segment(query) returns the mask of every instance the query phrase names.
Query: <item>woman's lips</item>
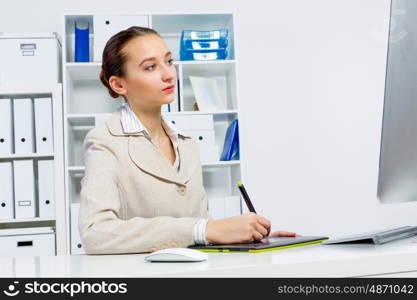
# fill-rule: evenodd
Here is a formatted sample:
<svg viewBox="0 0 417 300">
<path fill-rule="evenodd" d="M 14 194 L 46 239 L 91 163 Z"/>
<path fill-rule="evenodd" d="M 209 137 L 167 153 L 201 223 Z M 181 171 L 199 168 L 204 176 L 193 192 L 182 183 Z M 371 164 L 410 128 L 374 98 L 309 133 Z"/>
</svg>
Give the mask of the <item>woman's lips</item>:
<svg viewBox="0 0 417 300">
<path fill-rule="evenodd" d="M 168 88 L 163 89 L 164 92 L 173 92 L 174 91 L 174 87 L 176 86 L 172 85 L 170 86 L 166 87 Z"/>
</svg>

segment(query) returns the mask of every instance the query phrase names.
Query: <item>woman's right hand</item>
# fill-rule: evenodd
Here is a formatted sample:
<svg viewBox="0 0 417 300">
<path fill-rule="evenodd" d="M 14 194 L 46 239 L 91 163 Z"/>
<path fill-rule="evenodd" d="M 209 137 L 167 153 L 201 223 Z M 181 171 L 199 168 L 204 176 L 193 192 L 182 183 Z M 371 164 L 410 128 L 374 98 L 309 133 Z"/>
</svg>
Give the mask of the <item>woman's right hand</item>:
<svg viewBox="0 0 417 300">
<path fill-rule="evenodd" d="M 258 241 L 267 236 L 269 233 L 271 225 L 270 221 L 263 217 L 252 212 L 241 215 L 222 219 L 208 221 L 206 227 L 206 240 L 213 244 L 220 244 L 241 243 L 252 242 L 256 240 Z"/>
</svg>

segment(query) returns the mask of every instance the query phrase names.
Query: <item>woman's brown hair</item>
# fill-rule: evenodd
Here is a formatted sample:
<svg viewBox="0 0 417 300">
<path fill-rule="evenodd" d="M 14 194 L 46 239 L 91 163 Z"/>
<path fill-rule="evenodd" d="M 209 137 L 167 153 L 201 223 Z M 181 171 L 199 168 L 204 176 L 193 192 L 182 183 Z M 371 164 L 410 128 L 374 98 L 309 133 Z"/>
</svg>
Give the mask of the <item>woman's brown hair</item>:
<svg viewBox="0 0 417 300">
<path fill-rule="evenodd" d="M 110 38 L 106 44 L 103 51 L 102 62 L 102 66 L 101 71 L 99 77 L 104 86 L 108 89 L 110 96 L 117 99 L 120 95 L 113 91 L 109 84 L 109 78 L 114 75 L 115 76 L 121 77 L 125 76 L 125 65 L 127 54 L 121 51 L 128 41 L 134 38 L 150 34 L 154 34 L 160 36 L 158 32 L 153 29 L 145 27 L 133 26 L 125 30 L 121 31 Z"/>
</svg>

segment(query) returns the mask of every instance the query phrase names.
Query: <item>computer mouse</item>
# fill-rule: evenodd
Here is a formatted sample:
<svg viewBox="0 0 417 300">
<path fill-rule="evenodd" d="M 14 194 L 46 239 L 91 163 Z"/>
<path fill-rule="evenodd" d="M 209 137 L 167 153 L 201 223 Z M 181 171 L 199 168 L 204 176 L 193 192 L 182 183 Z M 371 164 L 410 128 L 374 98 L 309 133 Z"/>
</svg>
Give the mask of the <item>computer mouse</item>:
<svg viewBox="0 0 417 300">
<path fill-rule="evenodd" d="M 207 254 L 197 250 L 186 248 L 168 248 L 153 252 L 143 258 L 147 261 L 154 262 L 197 262 L 206 260 L 209 256 Z"/>
</svg>

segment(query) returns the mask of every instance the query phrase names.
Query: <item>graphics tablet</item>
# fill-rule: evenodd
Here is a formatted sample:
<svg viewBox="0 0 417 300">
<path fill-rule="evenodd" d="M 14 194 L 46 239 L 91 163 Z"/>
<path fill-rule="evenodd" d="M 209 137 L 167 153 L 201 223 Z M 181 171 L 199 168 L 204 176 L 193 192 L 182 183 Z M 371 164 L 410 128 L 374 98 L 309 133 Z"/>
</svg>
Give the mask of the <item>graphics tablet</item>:
<svg viewBox="0 0 417 300">
<path fill-rule="evenodd" d="M 328 237 L 316 236 L 298 236 L 294 237 L 269 237 L 265 238 L 260 241 L 252 242 L 248 243 L 228 244 L 195 245 L 189 246 L 191 248 L 202 251 L 209 252 L 261 252 L 282 249 L 293 247 L 306 245 L 318 243 L 328 239 Z"/>
</svg>

